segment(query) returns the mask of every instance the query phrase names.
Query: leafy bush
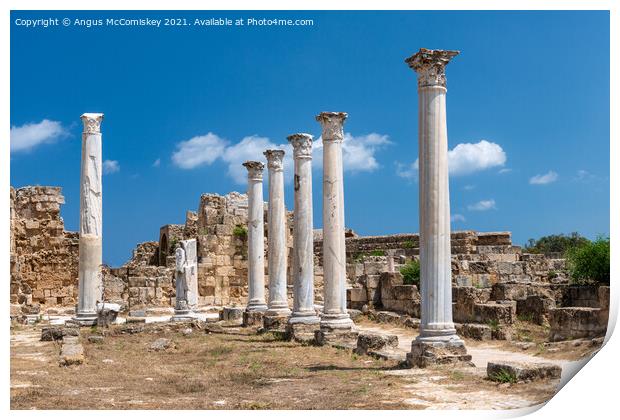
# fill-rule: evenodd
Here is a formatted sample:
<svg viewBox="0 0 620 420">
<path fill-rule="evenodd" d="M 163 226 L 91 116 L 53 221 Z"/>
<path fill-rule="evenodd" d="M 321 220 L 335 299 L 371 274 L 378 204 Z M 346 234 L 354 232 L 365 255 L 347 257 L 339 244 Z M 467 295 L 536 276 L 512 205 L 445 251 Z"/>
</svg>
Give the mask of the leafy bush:
<svg viewBox="0 0 620 420">
<path fill-rule="evenodd" d="M 243 239 L 247 238 L 247 235 L 248 233 L 246 228 L 242 226 L 238 225 L 233 229 L 233 235 L 238 238 Z"/>
<path fill-rule="evenodd" d="M 420 264 L 418 260 L 411 260 L 400 269 L 400 273 L 402 274 L 404 284 L 414 285 L 419 286 L 420 282 Z"/>
<path fill-rule="evenodd" d="M 414 244 L 413 241 L 407 240 L 402 243 L 402 247 L 405 249 L 409 249 L 414 248 Z"/>
<path fill-rule="evenodd" d="M 385 252 L 382 250 L 375 250 L 370 253 L 370 256 L 385 256 Z"/>
<path fill-rule="evenodd" d="M 610 278 L 610 238 L 599 237 L 594 241 L 569 249 L 566 254 L 568 268 L 572 281 L 576 284 L 609 284 Z"/>
<path fill-rule="evenodd" d="M 502 383 L 515 383 L 518 381 L 517 380 L 516 376 L 512 373 L 504 369 L 501 369 L 497 372 L 493 373 L 490 377 L 491 380 Z"/>
<path fill-rule="evenodd" d="M 565 254 L 569 249 L 590 243 L 590 241 L 576 232 L 574 232 L 569 235 L 560 234 L 558 235 L 551 235 L 542 237 L 537 240 L 531 239 L 524 245 L 524 252 L 529 253 L 541 254 L 558 253 Z"/>
</svg>

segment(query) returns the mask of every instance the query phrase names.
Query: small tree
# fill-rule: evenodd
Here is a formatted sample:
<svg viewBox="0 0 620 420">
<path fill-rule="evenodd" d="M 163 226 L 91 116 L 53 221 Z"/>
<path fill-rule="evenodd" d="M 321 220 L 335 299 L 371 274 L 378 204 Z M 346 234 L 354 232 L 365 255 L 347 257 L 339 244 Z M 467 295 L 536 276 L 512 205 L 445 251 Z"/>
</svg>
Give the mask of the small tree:
<svg viewBox="0 0 620 420">
<path fill-rule="evenodd" d="M 569 249 L 566 254 L 568 268 L 572 281 L 576 284 L 609 284 L 610 278 L 610 238 L 599 237 L 595 241 L 586 243 Z"/>
<path fill-rule="evenodd" d="M 550 235 L 542 237 L 537 240 L 531 239 L 524 245 L 524 251 L 528 253 L 542 254 L 557 253 L 565 254 L 569 249 L 590 243 L 590 241 L 576 232 L 574 232 L 569 235 L 561 234 Z"/>
<path fill-rule="evenodd" d="M 408 262 L 400 269 L 400 273 L 402 274 L 403 278 L 403 284 L 415 285 L 419 287 L 420 281 L 420 262 L 414 259 Z"/>
</svg>

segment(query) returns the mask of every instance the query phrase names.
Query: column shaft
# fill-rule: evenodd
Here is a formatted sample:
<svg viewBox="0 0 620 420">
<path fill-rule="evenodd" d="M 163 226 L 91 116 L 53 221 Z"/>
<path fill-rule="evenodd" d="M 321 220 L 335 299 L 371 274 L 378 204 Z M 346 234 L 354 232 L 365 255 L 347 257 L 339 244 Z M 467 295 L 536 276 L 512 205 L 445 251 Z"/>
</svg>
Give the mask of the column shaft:
<svg viewBox="0 0 620 420">
<path fill-rule="evenodd" d="M 283 164 L 284 150 L 268 150 L 264 153 L 268 161 L 269 185 L 268 228 L 268 256 L 269 290 L 268 310 L 267 315 L 289 315 L 290 311 L 288 307 L 287 289 L 286 220 L 284 194 Z"/>
<path fill-rule="evenodd" d="M 288 323 L 297 323 L 314 324 L 319 323 L 319 319 L 314 308 L 314 261 L 313 228 L 312 179 L 312 136 L 302 133 L 289 136 L 288 139 L 294 149 L 294 214 L 293 261 L 294 297 L 293 313 Z"/>
<path fill-rule="evenodd" d="M 83 324 L 95 324 L 97 317 L 97 302 L 103 300 L 102 291 L 102 276 L 101 272 L 102 254 L 102 153 L 100 124 L 103 118 L 103 114 L 86 113 L 81 116 L 84 126 L 82 138 L 80 205 L 79 267 L 78 293 L 79 291 L 77 312 L 75 320 Z"/>
<path fill-rule="evenodd" d="M 343 125 L 346 113 L 322 113 L 316 118 L 323 126 L 323 240 L 324 288 L 324 308 L 321 320 L 321 328 L 351 328 L 353 324 L 346 309 L 346 258 L 344 228 L 344 212 L 342 151 L 343 131 Z"/>
<path fill-rule="evenodd" d="M 247 311 L 264 311 L 268 308 L 265 303 L 264 278 L 264 212 L 262 178 L 263 164 L 259 162 L 247 162 L 243 164 L 248 170 L 248 282 L 249 290 Z"/>
</svg>

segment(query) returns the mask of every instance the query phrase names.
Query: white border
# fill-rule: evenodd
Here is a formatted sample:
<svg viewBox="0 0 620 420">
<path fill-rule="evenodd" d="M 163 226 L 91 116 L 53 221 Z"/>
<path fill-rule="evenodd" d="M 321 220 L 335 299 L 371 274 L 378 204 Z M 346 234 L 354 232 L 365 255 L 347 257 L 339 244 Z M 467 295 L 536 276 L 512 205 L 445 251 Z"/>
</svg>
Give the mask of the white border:
<svg viewBox="0 0 620 420">
<path fill-rule="evenodd" d="M 219 2 L 178 0 L 168 3 L 149 1 L 112 0 L 105 2 L 86 2 L 73 0 L 39 1 L 4 0 L 1 7 L 4 12 L 1 27 L 0 45 L 3 64 L 0 68 L 3 91 L 0 116 L 3 132 L 0 155 L 0 217 L 4 241 L 0 244 L 0 259 L 5 281 L 3 287 L 7 294 L 0 301 L 6 315 L 9 311 L 8 289 L 9 285 L 9 179 L 10 79 L 9 75 L 10 21 L 10 10 L 254 10 L 482 10 L 610 10 L 611 38 L 611 62 L 610 138 L 617 141 L 610 141 L 611 187 L 611 212 L 610 235 L 615 239 L 618 233 L 620 210 L 617 194 L 619 168 L 613 165 L 619 152 L 617 123 L 618 115 L 618 86 L 617 82 L 618 66 L 618 2 L 597 0 L 587 1 L 580 0 L 562 1 L 536 0 L 514 1 L 482 0 L 465 2 L 461 0 L 409 1 L 384 0 L 380 2 L 361 0 L 302 0 L 294 3 L 279 0 Z M 617 337 L 608 338 L 608 342 L 595 358 L 547 404 L 532 414 L 531 418 L 591 419 L 612 417 L 616 411 L 620 373 L 618 358 L 620 347 Z M 19 418 L 35 416 L 60 415 L 72 418 L 87 416 L 91 418 L 125 414 L 132 417 L 156 418 L 221 416 L 230 417 L 251 416 L 261 418 L 302 418 L 332 415 L 374 419 L 378 416 L 412 418 L 456 417 L 460 419 L 503 418 L 526 414 L 532 409 L 516 410 L 507 412 L 473 411 L 398 411 L 382 412 L 366 411 L 334 412 L 267 411 L 250 413 L 227 411 L 215 413 L 199 411 L 172 412 L 168 411 L 135 411 L 110 413 L 105 411 L 23 412 L 9 411 L 9 364 L 5 362 L 2 367 L 3 398 L 2 403 L 3 412 Z M 612 295 L 609 333 L 615 326 L 618 309 L 618 282 L 615 278 L 618 272 L 619 251 L 614 242 L 612 249 Z M 3 343 L 2 352 L 5 361 L 9 360 L 9 334 L 8 315 L 2 325 Z M 591 77 L 597 77 L 594 65 Z M 583 147 L 587 149 L 587 138 Z M 561 68 L 562 63 L 555 63 Z"/>
</svg>

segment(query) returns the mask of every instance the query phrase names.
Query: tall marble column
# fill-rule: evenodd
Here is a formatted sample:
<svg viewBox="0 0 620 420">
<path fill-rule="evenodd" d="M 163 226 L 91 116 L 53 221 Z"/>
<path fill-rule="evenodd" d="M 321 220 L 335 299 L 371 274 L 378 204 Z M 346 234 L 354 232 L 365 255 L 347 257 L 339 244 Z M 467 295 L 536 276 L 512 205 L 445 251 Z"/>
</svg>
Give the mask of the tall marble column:
<svg viewBox="0 0 620 420">
<path fill-rule="evenodd" d="M 318 324 L 320 320 L 314 308 L 314 264 L 313 231 L 312 175 L 312 148 L 313 136 L 303 133 L 292 134 L 287 138 L 293 147 L 294 167 L 294 220 L 293 243 L 293 261 L 292 265 L 294 286 L 294 296 L 293 311 L 288 323 L 293 324 Z"/>
<path fill-rule="evenodd" d="M 97 302 L 102 300 L 102 275 L 101 271 L 102 257 L 102 140 L 100 128 L 103 117 L 102 113 L 86 113 L 81 116 L 83 125 L 80 187 L 80 216 L 78 306 L 75 321 L 83 325 L 94 325 L 97 321 Z"/>
<path fill-rule="evenodd" d="M 247 191 L 248 197 L 248 281 L 249 291 L 248 302 L 246 310 L 249 312 L 263 312 L 267 310 L 267 306 L 265 302 L 264 279 L 264 219 L 263 186 L 262 187 L 264 163 L 253 161 L 248 161 L 242 164 L 248 171 L 248 187 Z"/>
<path fill-rule="evenodd" d="M 344 138 L 343 127 L 347 114 L 343 112 L 323 112 L 315 118 L 322 126 L 323 156 L 323 248 L 324 292 L 324 308 L 320 323 L 321 328 L 334 329 L 349 329 L 354 325 L 346 309 L 346 259 L 345 240 L 342 144 Z"/>
<path fill-rule="evenodd" d="M 447 126 L 446 119 L 446 86 L 445 67 L 451 59 L 460 52 L 454 51 L 420 49 L 418 53 L 407 59 L 406 63 L 418 74 L 419 193 L 419 204 L 421 285 L 421 314 L 420 333 L 412 345 L 412 352 L 410 358 L 414 365 L 422 366 L 427 362 L 425 354 L 428 345 L 436 347 L 450 347 L 457 356 L 465 353 L 463 341 L 457 336 L 452 317 L 452 299 L 449 190 Z"/>
<path fill-rule="evenodd" d="M 286 215 L 284 197 L 283 159 L 285 154 L 284 150 L 268 150 L 263 153 L 267 159 L 269 179 L 268 232 L 268 257 L 269 289 L 268 310 L 265 315 L 274 316 L 288 316 L 291 312 L 288 306 L 287 291 L 287 267 L 286 234 Z"/>
</svg>

